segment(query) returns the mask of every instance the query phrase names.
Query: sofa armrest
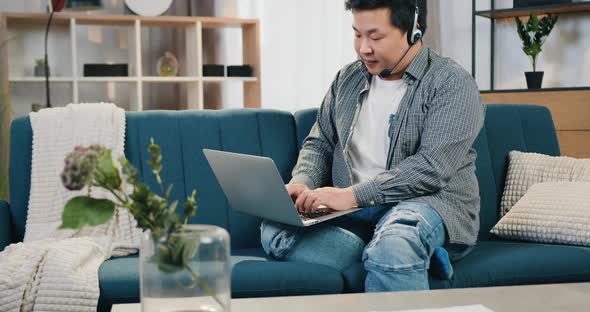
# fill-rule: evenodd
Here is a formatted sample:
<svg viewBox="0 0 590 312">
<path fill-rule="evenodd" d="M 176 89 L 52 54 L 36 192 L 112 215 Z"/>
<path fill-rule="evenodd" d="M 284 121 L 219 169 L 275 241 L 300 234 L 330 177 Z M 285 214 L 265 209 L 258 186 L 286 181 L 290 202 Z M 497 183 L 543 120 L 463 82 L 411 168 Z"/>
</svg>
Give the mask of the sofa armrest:
<svg viewBox="0 0 590 312">
<path fill-rule="evenodd" d="M 12 243 L 12 225 L 9 208 L 9 204 L 5 201 L 0 199 L 0 252 L 4 250 L 4 248 Z"/>
</svg>

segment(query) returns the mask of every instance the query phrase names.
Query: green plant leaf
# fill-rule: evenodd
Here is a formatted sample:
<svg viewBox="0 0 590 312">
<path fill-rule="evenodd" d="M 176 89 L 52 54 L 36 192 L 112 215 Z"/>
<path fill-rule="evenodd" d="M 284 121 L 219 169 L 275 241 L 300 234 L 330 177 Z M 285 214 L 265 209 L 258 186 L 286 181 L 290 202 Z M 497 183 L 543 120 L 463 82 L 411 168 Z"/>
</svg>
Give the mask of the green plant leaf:
<svg viewBox="0 0 590 312">
<path fill-rule="evenodd" d="M 524 24 L 519 17 L 515 18 L 517 28 L 517 32 L 523 44 L 522 50 L 526 55 L 530 57 L 533 68 L 533 71 L 536 71 L 536 63 L 537 57 L 542 51 L 542 46 L 546 38 L 551 31 L 557 20 L 557 16 L 553 16 L 549 15 L 539 19 L 536 12 L 533 10 L 530 15 L 528 21 Z"/>
<path fill-rule="evenodd" d="M 183 261 L 187 266 L 190 261 L 196 254 L 199 247 L 199 241 L 197 240 L 193 240 L 183 239 L 184 245 L 182 259 L 183 257 Z"/>
<path fill-rule="evenodd" d="M 112 159 L 111 150 L 106 150 L 99 158 L 96 172 L 95 177 L 100 186 L 110 189 L 116 190 L 120 188 L 122 181 L 119 172 Z"/>
<path fill-rule="evenodd" d="M 170 198 L 170 196 L 173 186 L 173 184 L 170 184 L 167 189 L 164 195 L 164 196 L 166 199 Z"/>
<path fill-rule="evenodd" d="M 172 202 L 168 208 L 168 213 L 175 214 L 176 212 L 176 208 L 178 204 L 178 200 L 174 200 L 176 201 Z"/>
<path fill-rule="evenodd" d="M 105 199 L 96 199 L 86 196 L 80 196 L 70 199 L 65 206 L 62 215 L 62 224 L 59 229 L 69 228 L 70 229 L 78 229 L 83 226 L 87 225 L 92 226 L 103 224 L 110 220 L 114 213 L 115 209 L 115 205 L 112 201 Z"/>
<path fill-rule="evenodd" d="M 184 210 L 185 218 L 189 218 L 195 215 L 197 207 L 196 202 L 195 195 L 196 197 L 196 190 L 192 190 L 191 196 L 187 197 L 187 199 L 183 206 Z"/>
</svg>

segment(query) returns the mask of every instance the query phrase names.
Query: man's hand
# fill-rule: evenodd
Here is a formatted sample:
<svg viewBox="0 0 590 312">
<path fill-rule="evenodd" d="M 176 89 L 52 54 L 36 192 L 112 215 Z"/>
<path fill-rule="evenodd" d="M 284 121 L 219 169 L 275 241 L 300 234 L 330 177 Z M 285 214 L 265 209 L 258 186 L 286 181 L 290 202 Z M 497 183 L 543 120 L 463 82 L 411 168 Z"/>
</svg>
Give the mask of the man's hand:
<svg viewBox="0 0 590 312">
<path fill-rule="evenodd" d="M 309 190 L 309 189 L 306 185 L 302 184 L 287 184 L 286 187 L 289 194 L 294 202 L 295 202 L 300 195 L 305 191 Z"/>
<path fill-rule="evenodd" d="M 318 210 L 321 205 L 325 206 L 334 210 L 346 210 L 358 206 L 358 204 L 351 188 L 343 188 L 326 187 L 318 189 L 304 191 L 296 198 L 295 205 L 300 212 L 312 212 Z"/>
</svg>

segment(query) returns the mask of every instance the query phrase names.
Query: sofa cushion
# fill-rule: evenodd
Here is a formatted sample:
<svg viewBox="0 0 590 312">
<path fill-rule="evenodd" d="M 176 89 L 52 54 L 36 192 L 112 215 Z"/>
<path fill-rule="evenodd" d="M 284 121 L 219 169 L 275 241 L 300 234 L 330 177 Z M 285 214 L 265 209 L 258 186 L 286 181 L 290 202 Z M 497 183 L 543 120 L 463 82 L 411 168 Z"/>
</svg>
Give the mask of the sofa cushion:
<svg viewBox="0 0 590 312">
<path fill-rule="evenodd" d="M 560 152 L 556 133 L 550 111 L 546 107 L 530 105 L 520 105 L 491 104 L 487 105 L 485 127 L 488 143 L 488 151 L 491 159 L 492 171 L 498 192 L 497 202 L 500 203 L 505 183 L 508 165 L 508 155 L 510 151 L 532 152 L 554 156 L 558 156 Z M 481 229 L 481 231 L 489 231 L 491 227 Z M 494 225 L 498 218 L 496 214 Z"/>
<path fill-rule="evenodd" d="M 503 238 L 544 243 L 590 246 L 590 182 L 546 182 L 532 185 L 526 193 L 498 223 L 490 232 Z"/>
<path fill-rule="evenodd" d="M 510 210 L 521 198 L 531 186 L 537 183 L 548 182 L 583 181 L 590 182 L 590 158 L 584 159 L 580 159 L 564 156 L 560 157 L 556 157 L 535 153 L 525 153 L 517 151 L 511 151 L 509 154 L 509 165 L 503 194 L 501 204 L 501 216 L 506 215 Z"/>
<path fill-rule="evenodd" d="M 260 261 L 247 260 L 237 264 L 233 269 L 232 274 L 232 297 L 236 298 L 253 297 L 306 295 L 334 294 L 341 293 L 343 289 L 343 282 L 341 272 L 324 265 L 296 262 Z"/>
<path fill-rule="evenodd" d="M 10 202 L 10 213 L 12 217 L 13 231 L 13 240 L 18 242 L 22 241 L 24 237 L 30 190 L 32 158 L 32 129 L 29 117 L 16 118 L 11 124 L 10 157 L 9 172 Z"/>
<path fill-rule="evenodd" d="M 448 283 L 448 287 L 466 287 L 499 286 L 534 284 L 590 281 L 590 248 L 571 246 L 543 244 L 525 242 L 503 241 L 480 242 L 470 254 L 454 264 L 455 272 L 454 279 Z"/>
<path fill-rule="evenodd" d="M 12 227 L 9 206 L 7 202 L 1 199 L 0 200 L 0 252 L 4 250 L 5 247 L 11 244 L 13 239 L 12 236 Z"/>
<path fill-rule="evenodd" d="M 453 263 L 454 275 L 451 280 L 441 280 L 430 278 L 430 289 L 462 288 L 473 287 L 503 286 L 571 282 L 590 282 L 590 248 L 585 247 L 506 241 L 483 241 L 478 243 L 472 252 L 462 259 Z M 362 263 L 358 263 L 343 272 L 344 288 L 346 292 L 364 292 L 364 280 L 366 275 Z"/>
<path fill-rule="evenodd" d="M 343 292 L 343 281 L 340 272 L 323 265 L 294 262 L 283 262 L 271 261 L 261 248 L 251 248 L 233 250 L 231 259 L 232 265 L 232 298 L 249 297 L 278 296 L 321 294 L 331 294 Z M 99 303 L 100 310 L 107 310 L 112 304 L 138 302 L 140 294 L 139 259 L 137 255 L 110 259 L 104 262 L 99 270 L 99 282 L 101 291 Z"/>
</svg>

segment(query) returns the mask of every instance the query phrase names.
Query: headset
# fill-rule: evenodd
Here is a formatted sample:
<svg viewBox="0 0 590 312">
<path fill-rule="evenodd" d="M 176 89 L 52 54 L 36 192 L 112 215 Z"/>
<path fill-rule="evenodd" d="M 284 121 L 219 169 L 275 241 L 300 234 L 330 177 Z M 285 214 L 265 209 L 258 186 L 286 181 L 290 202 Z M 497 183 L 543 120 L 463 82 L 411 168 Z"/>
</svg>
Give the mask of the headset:
<svg viewBox="0 0 590 312">
<path fill-rule="evenodd" d="M 412 30 L 411 32 L 408 32 L 408 44 L 411 46 L 418 42 L 422 37 L 423 33 L 422 32 L 418 27 L 419 9 L 418 0 L 416 0 L 415 3 L 415 11 L 413 23 Z"/>
<path fill-rule="evenodd" d="M 415 0 L 415 9 L 413 22 L 411 31 L 407 31 L 407 41 L 409 45 L 408 49 L 406 51 L 400 59 L 395 65 L 395 66 L 390 69 L 385 69 L 380 72 L 379 77 L 383 79 L 388 77 L 392 75 L 395 69 L 399 64 L 403 60 L 414 44 L 415 44 L 421 39 L 423 34 L 421 30 L 419 29 L 418 25 L 419 9 L 418 0 Z"/>
</svg>

